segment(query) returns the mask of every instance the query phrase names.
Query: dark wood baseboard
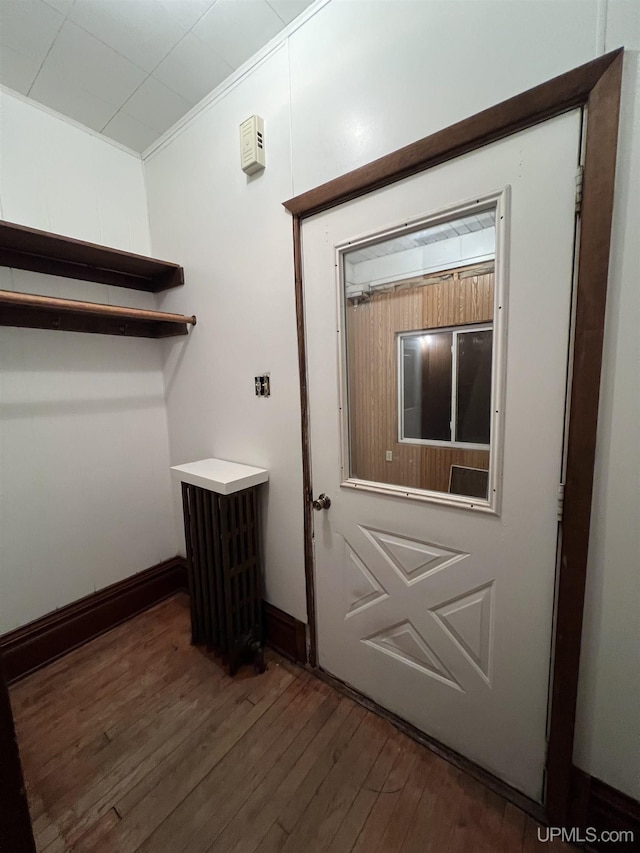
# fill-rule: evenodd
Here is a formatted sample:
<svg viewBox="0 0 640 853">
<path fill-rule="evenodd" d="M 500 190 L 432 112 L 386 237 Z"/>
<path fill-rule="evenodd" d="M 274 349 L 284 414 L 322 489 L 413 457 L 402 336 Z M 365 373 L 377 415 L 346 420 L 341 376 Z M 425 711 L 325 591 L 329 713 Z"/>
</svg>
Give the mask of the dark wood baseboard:
<svg viewBox="0 0 640 853">
<path fill-rule="evenodd" d="M 619 853 L 629 853 L 640 850 L 640 802 L 581 770 L 574 767 L 572 773 L 572 807 L 571 820 L 574 825 L 580 827 L 588 850 L 601 851 L 619 851 Z M 593 841 L 589 839 L 588 831 L 596 834 L 599 840 L 605 832 L 609 838 L 611 833 L 616 833 L 615 840 L 607 841 Z M 619 833 L 627 833 L 627 840 L 616 840 L 625 838 Z"/>
<path fill-rule="evenodd" d="M 601 850 L 632 851 L 638 851 L 640 847 L 640 802 L 597 779 L 592 777 L 590 782 L 589 801 L 587 816 L 587 825 L 594 827 L 600 834 L 604 831 L 631 832 L 633 840 L 626 842 L 608 843 L 601 843 L 594 849 Z"/>
<path fill-rule="evenodd" d="M 263 601 L 263 614 L 265 638 L 266 644 L 284 656 L 303 665 L 307 663 L 306 634 L 306 627 L 304 623 L 269 603 Z"/>
<path fill-rule="evenodd" d="M 181 557 L 174 557 L 59 609 L 0 637 L 0 652 L 7 682 L 11 683 L 59 658 L 73 649 L 100 635 L 173 594 L 187 588 L 186 561 Z"/>
<path fill-rule="evenodd" d="M 0 657 L 3 662 L 7 682 L 11 683 L 44 666 L 179 591 L 188 591 L 186 558 L 177 556 L 53 612 L 9 633 L 0 636 Z M 307 663 L 306 625 L 273 605 L 263 601 L 265 643 L 284 656 L 302 665 Z"/>
</svg>

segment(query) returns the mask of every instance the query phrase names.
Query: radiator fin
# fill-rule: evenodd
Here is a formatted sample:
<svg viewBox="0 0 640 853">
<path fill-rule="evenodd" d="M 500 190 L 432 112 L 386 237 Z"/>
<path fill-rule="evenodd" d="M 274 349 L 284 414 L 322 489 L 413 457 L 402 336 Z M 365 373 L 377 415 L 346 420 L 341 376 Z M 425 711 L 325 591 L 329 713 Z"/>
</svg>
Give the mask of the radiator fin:
<svg viewBox="0 0 640 853">
<path fill-rule="evenodd" d="M 264 670 L 259 515 L 257 486 L 229 495 L 221 495 L 190 484 L 182 483 L 182 490 L 191 608 L 192 644 L 202 644 L 226 657 L 232 676 L 242 661 L 251 657 L 260 671 Z"/>
</svg>

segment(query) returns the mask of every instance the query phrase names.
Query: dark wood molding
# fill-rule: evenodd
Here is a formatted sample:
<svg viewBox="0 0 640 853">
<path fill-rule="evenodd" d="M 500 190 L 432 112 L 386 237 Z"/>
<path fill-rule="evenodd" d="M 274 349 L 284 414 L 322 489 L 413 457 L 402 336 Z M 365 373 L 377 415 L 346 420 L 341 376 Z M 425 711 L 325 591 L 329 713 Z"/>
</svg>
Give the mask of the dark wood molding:
<svg viewBox="0 0 640 853">
<path fill-rule="evenodd" d="M 567 826 L 585 827 L 586 823 L 588 810 L 589 790 L 591 777 L 586 773 L 572 765 L 571 774 L 569 805 L 566 822 Z"/>
<path fill-rule="evenodd" d="M 585 110 L 587 131 L 584 161 L 583 196 L 578 251 L 576 327 L 567 445 L 568 449 L 561 558 L 558 574 L 547 776 L 545 808 L 551 824 L 564 825 L 570 809 L 572 760 L 578 673 L 588 549 L 602 349 L 610 241 L 623 49 L 616 50 L 447 128 L 285 202 L 284 206 L 292 213 L 302 421 L 303 487 L 305 531 L 305 568 L 310 639 L 309 661 L 317 664 L 317 649 L 313 563 L 313 522 L 310 504 L 312 490 L 301 244 L 301 227 L 303 219 L 479 148 L 578 107 Z"/>
<path fill-rule="evenodd" d="M 173 594 L 187 588 L 186 561 L 181 557 L 174 557 L 59 609 L 20 628 L 0 636 L 0 653 L 7 681 L 11 683 L 57 659 L 75 648 L 104 633 Z"/>
<path fill-rule="evenodd" d="M 188 325 L 196 325 L 196 317 L 141 309 L 129 308 L 8 291 L 0 291 L 0 326 L 7 326 L 151 338 L 156 338 L 188 334 Z"/>
<path fill-rule="evenodd" d="M 115 286 L 152 292 L 158 292 L 184 284 L 184 272 L 180 265 L 143 256 L 0 220 L 0 265 L 69 278 L 92 281 Z"/>
<path fill-rule="evenodd" d="M 475 763 L 426 734 L 400 717 L 381 706 L 351 686 L 318 667 L 310 667 L 310 671 L 317 677 L 354 701 L 388 721 L 402 732 L 463 771 L 497 794 L 515 805 L 538 821 L 544 821 L 544 806 L 527 797 Z"/>
<path fill-rule="evenodd" d="M 592 777 L 590 783 L 587 817 L 587 826 L 595 828 L 600 835 L 603 831 L 613 832 L 632 832 L 634 841 L 625 843 L 621 842 L 613 843 L 602 843 L 594 845 L 597 850 L 615 850 L 621 853 L 630 853 L 637 850 L 640 842 L 640 802 L 597 779 Z"/>
<path fill-rule="evenodd" d="M 623 51 L 619 50 L 605 55 L 398 150 L 284 202 L 284 206 L 294 215 L 303 218 L 328 209 L 506 137 L 587 102 L 590 94 L 604 73 Z"/>
<path fill-rule="evenodd" d="M 263 620 L 265 640 L 266 645 L 293 661 L 302 665 L 307 664 L 306 633 L 306 627 L 304 623 L 269 603 L 263 601 Z"/>
<path fill-rule="evenodd" d="M 33 836 L 18 746 L 16 739 L 12 712 L 1 657 L 0 658 L 0 853 L 35 853 L 36 849 Z"/>
<path fill-rule="evenodd" d="M 567 461 L 560 561 L 556 592 L 557 608 L 547 772 L 547 809 L 551 823 L 565 821 L 568 809 L 573 750 L 592 499 L 602 355 L 609 262 L 623 53 L 619 51 L 596 83 L 588 97 L 582 208 L 578 249 L 577 293 L 567 453 Z"/>
<path fill-rule="evenodd" d="M 579 827 L 583 836 L 587 842 L 587 849 L 602 851 L 614 850 L 623 853 L 630 853 L 639 849 L 640 835 L 640 802 L 635 799 L 577 768 L 572 767 L 571 798 L 573 807 L 569 815 L 569 822 L 571 826 Z M 628 833 L 633 840 L 608 842 L 589 840 L 588 831 L 596 834 L 599 840 L 603 833 Z"/>
<path fill-rule="evenodd" d="M 314 667 L 317 663 L 317 639 L 314 570 L 313 539 L 312 481 L 308 391 L 303 287 L 301 233 L 301 217 L 293 216 L 293 226 L 295 295 L 297 330 L 298 358 L 300 386 L 302 459 L 305 580 L 307 616 L 310 640 L 308 652 L 310 664 Z"/>
</svg>

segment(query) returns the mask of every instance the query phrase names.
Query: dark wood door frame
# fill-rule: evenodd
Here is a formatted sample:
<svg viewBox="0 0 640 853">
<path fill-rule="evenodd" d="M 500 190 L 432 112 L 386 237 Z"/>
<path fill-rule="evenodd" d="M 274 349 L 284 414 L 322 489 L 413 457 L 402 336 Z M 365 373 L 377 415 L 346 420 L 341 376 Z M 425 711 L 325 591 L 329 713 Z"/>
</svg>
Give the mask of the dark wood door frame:
<svg viewBox="0 0 640 853">
<path fill-rule="evenodd" d="M 0 853 L 13 853 L 18 850 L 22 853 L 35 853 L 36 849 L 32 829 L 19 752 L 15 732 L 12 712 L 1 655 L 0 653 Z"/>
<path fill-rule="evenodd" d="M 313 566 L 312 485 L 301 244 L 301 226 L 304 219 L 472 151 L 575 108 L 585 109 L 586 139 L 583 161 L 583 194 L 577 258 L 575 333 L 567 443 L 567 463 L 560 561 L 556 583 L 556 603 L 545 808 L 546 819 L 557 826 L 568 820 L 581 638 L 589 536 L 614 186 L 623 52 L 621 48 L 283 203 L 293 218 L 295 286 L 301 402 L 304 506 L 304 543 L 307 609 L 310 634 L 310 665 L 317 667 L 316 617 Z"/>
</svg>

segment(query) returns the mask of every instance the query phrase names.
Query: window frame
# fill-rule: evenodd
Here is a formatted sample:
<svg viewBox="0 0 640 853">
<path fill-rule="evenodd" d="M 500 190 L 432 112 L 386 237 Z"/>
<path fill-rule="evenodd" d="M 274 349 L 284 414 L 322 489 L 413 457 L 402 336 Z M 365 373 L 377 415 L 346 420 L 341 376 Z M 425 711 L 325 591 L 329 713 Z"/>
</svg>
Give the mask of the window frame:
<svg viewBox="0 0 640 853">
<path fill-rule="evenodd" d="M 337 401 L 340 435 L 340 450 L 339 467 L 340 487 L 465 510 L 499 516 L 502 510 L 502 492 L 504 413 L 504 401 L 506 393 L 506 367 L 509 260 L 508 244 L 511 209 L 511 186 L 506 185 L 485 194 L 456 202 L 420 216 L 411 217 L 375 230 L 362 233 L 334 245 L 336 318 L 336 368 L 338 372 L 338 397 Z M 350 404 L 346 331 L 346 312 L 344 258 L 350 251 L 379 243 L 466 215 L 480 212 L 493 207 L 496 211 L 496 240 L 494 256 L 495 269 L 494 274 L 491 449 L 489 463 L 489 492 L 486 500 L 420 488 L 353 477 L 351 466 L 351 433 L 349 419 Z M 448 263 L 442 270 L 450 268 Z"/>
<path fill-rule="evenodd" d="M 493 361 L 493 345 L 494 325 L 492 321 L 482 323 L 430 328 L 396 333 L 397 371 L 397 442 L 403 444 L 442 447 L 452 449 L 490 451 L 491 447 L 491 439 L 488 444 L 458 441 L 454 438 L 450 440 L 408 438 L 404 437 L 404 374 L 403 341 L 407 338 L 440 333 L 452 335 L 451 389 L 451 415 L 450 428 L 453 437 L 455 435 L 457 416 L 457 392 L 458 378 L 457 373 L 458 351 L 457 345 L 459 335 L 482 331 L 492 331 L 492 363 Z M 491 412 L 491 398 L 488 405 Z"/>
</svg>

